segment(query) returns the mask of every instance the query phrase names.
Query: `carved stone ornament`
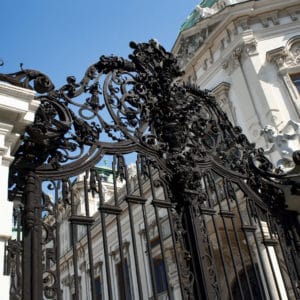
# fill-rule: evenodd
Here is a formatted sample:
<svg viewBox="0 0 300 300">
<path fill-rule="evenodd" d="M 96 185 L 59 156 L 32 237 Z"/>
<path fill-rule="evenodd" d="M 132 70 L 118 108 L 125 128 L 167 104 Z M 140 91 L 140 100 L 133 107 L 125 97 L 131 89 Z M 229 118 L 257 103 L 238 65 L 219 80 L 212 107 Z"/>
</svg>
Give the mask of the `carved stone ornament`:
<svg viewBox="0 0 300 300">
<path fill-rule="evenodd" d="M 240 66 L 240 61 L 242 54 L 243 50 L 243 46 L 238 46 L 230 53 L 229 57 L 226 58 L 222 65 L 223 69 L 225 69 L 228 73 L 229 75 L 233 73 L 234 70 Z"/>
<path fill-rule="evenodd" d="M 241 27 L 243 31 L 246 31 L 250 29 L 249 20 L 249 18 L 248 17 L 244 17 L 242 18 L 241 18 L 236 22 L 237 26 Z"/>
<path fill-rule="evenodd" d="M 240 66 L 240 62 L 243 56 L 251 56 L 257 54 L 257 42 L 255 38 L 245 38 L 245 40 L 238 46 L 234 49 L 224 61 L 222 65 L 223 69 L 225 69 L 229 75 L 232 74 L 233 71 Z"/>
<path fill-rule="evenodd" d="M 181 44 L 176 56 L 177 57 L 179 66 L 182 67 L 193 57 L 198 49 L 203 45 L 204 45 L 208 37 L 214 29 L 218 24 L 219 23 L 217 23 L 202 29 L 198 32 L 189 36 L 182 36 L 181 39 Z M 211 60 L 211 56 L 210 54 L 210 58 Z"/>
<path fill-rule="evenodd" d="M 218 84 L 211 92 L 213 96 L 215 96 L 218 103 L 223 111 L 226 112 L 230 120 L 233 124 L 237 124 L 237 120 L 235 108 L 232 102 L 229 98 L 229 96 L 230 84 L 226 82 L 221 82 L 223 83 Z"/>
<path fill-rule="evenodd" d="M 295 165 L 293 158 L 293 152 L 299 149 L 300 141 L 300 124 L 290 119 L 280 132 L 274 127 L 270 125 L 265 126 L 261 132 L 262 135 L 264 135 L 269 144 L 269 148 L 265 149 L 265 154 L 270 154 L 275 152 L 279 154 L 281 158 L 277 162 L 277 167 L 279 167 L 285 171 L 294 167 Z"/>
<path fill-rule="evenodd" d="M 194 54 L 202 45 L 206 38 L 208 33 L 207 30 L 203 29 L 202 31 L 195 34 L 182 39 L 180 48 L 177 54 L 179 61 L 180 66 L 183 66 Z"/>
<path fill-rule="evenodd" d="M 256 54 L 257 54 L 257 42 L 255 38 L 252 38 L 244 42 L 244 49 L 245 53 L 246 53 L 250 56 Z"/>
<path fill-rule="evenodd" d="M 279 25 L 280 23 L 280 21 L 278 17 L 278 12 L 273 12 L 270 14 L 268 14 L 261 17 L 260 19 L 262 26 L 266 28 L 270 26 L 271 25 Z"/>
<path fill-rule="evenodd" d="M 281 47 L 268 51 L 266 54 L 267 61 L 273 64 L 277 67 L 278 71 L 283 71 L 288 68 L 294 67 L 300 65 L 300 37 L 299 35 L 290 39 L 287 43 L 285 47 Z"/>
</svg>

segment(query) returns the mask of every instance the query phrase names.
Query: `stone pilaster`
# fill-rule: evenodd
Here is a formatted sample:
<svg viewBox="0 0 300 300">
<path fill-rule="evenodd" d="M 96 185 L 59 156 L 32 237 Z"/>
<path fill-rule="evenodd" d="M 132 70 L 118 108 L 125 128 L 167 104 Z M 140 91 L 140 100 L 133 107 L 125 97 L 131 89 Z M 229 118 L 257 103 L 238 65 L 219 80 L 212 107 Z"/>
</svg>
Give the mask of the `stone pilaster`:
<svg viewBox="0 0 300 300">
<path fill-rule="evenodd" d="M 0 82 L 0 287 L 0 299 L 9 299 L 9 290 L 10 280 L 9 276 L 4 275 L 5 247 L 7 241 L 11 238 L 12 232 L 12 212 L 13 204 L 8 201 L 8 181 L 9 167 L 15 157 L 13 157 L 14 151 L 19 147 L 20 137 L 24 131 L 27 125 L 33 122 L 36 109 L 38 108 L 39 102 L 33 99 L 35 92 Z"/>
</svg>

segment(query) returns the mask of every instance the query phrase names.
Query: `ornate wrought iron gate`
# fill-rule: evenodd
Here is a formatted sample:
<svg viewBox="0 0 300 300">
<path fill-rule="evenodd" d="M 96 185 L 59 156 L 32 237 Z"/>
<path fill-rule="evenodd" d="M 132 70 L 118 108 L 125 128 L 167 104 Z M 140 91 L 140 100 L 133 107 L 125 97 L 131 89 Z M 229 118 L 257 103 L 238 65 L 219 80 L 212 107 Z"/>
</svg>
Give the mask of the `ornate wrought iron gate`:
<svg viewBox="0 0 300 300">
<path fill-rule="evenodd" d="M 143 44 L 130 43 L 134 50 L 127 60 L 117 57 L 103 57 L 88 69 L 83 79 L 78 83 L 74 77 L 67 77 L 67 84 L 57 90 L 46 76 L 37 71 L 25 70 L 14 74 L 0 75 L 0 80 L 36 90 L 41 103 L 34 124 L 28 127 L 11 170 L 10 200 L 14 202 L 14 222 L 17 234 L 15 239 L 10 241 L 7 248 L 7 268 L 11 275 L 11 299 L 257 299 L 299 299 L 299 238 L 296 217 L 285 209 L 285 197 L 278 185 L 287 183 L 297 190 L 298 186 L 291 177 L 275 173 L 271 164 L 259 149 L 255 149 L 237 127 L 233 127 L 210 94 L 194 87 L 181 85 L 175 79 L 181 75 L 174 57 L 154 41 Z"/>
</svg>

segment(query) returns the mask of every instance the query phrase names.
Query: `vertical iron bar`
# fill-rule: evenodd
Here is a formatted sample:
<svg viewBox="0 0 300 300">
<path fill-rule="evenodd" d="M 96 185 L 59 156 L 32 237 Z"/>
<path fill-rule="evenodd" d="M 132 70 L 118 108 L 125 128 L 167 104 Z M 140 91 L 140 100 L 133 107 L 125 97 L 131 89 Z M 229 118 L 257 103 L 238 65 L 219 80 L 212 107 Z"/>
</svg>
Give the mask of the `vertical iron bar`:
<svg viewBox="0 0 300 300">
<path fill-rule="evenodd" d="M 58 186 L 56 183 L 55 188 L 55 203 L 54 207 L 55 225 L 55 229 L 56 235 L 55 240 L 56 248 L 55 246 L 56 256 L 56 280 L 57 296 L 57 300 L 61 300 L 62 299 L 62 295 L 60 279 L 60 232 L 60 224 L 58 221 L 58 205 L 59 201 L 58 192 Z"/>
<path fill-rule="evenodd" d="M 24 228 L 23 235 L 23 256 L 22 263 L 23 275 L 22 273 L 23 281 L 22 287 L 23 293 L 23 299 L 26 300 L 31 300 L 31 272 L 31 257 L 32 259 L 31 252 L 31 238 L 29 230 L 26 228 Z"/>
<path fill-rule="evenodd" d="M 16 286 L 20 288 L 20 290 L 19 294 L 22 295 L 22 278 L 23 270 L 21 269 L 22 267 L 22 251 L 17 253 L 16 262 L 16 276 L 17 284 Z M 21 230 L 22 230 L 21 225 L 23 213 L 24 212 L 22 208 L 20 206 L 20 210 L 18 211 L 17 220 L 17 242 L 21 244 L 21 236 L 20 238 Z M 21 250 L 20 248 L 19 250 Z M 22 238 L 23 240 L 23 237 Z"/>
<path fill-rule="evenodd" d="M 42 208 L 38 207 L 35 210 L 35 216 L 38 223 L 35 225 L 38 225 L 34 228 L 34 232 L 32 238 L 33 255 L 35 256 L 32 260 L 32 270 L 33 274 L 32 278 L 33 288 L 32 300 L 42 299 L 41 298 L 43 294 L 42 272 L 43 268 L 42 267 L 42 247 L 41 243 L 42 233 L 42 228 L 40 223 L 41 213 L 41 209 Z"/>
<path fill-rule="evenodd" d="M 235 200 L 241 225 L 244 237 L 245 237 L 247 249 L 248 251 L 251 263 L 252 266 L 255 273 L 255 278 L 259 287 L 260 293 L 263 297 L 265 297 L 265 293 L 263 290 L 261 285 L 262 283 L 260 279 L 260 276 L 256 267 L 251 249 L 250 250 L 250 245 L 249 238 L 244 226 L 245 226 L 245 222 L 242 216 L 242 215 L 238 199 L 237 198 L 235 192 L 234 195 L 234 200 Z M 249 219 L 249 225 L 251 224 L 250 221 L 251 217 L 247 210 L 247 215 Z M 232 190 L 234 190 L 232 185 L 230 182 L 230 186 Z M 246 198 L 245 201 L 247 201 Z"/>
<path fill-rule="evenodd" d="M 142 207 L 143 219 L 145 227 L 146 246 L 147 250 L 149 263 L 150 271 L 150 275 L 151 279 L 153 296 L 154 300 L 157 300 L 158 298 L 156 290 L 157 290 L 156 284 L 155 277 L 152 255 L 152 251 L 150 245 L 150 243 L 149 230 L 147 217 L 145 204 L 143 203 L 142 202 Z M 140 155 L 138 155 L 137 162 L 137 174 L 139 189 L 140 195 L 143 199 L 144 197 L 143 185 L 141 181 L 141 174 L 140 170 L 141 160 Z"/>
<path fill-rule="evenodd" d="M 278 239 L 279 243 L 283 258 L 284 258 L 284 260 L 291 284 L 294 293 L 295 299 L 297 295 L 297 292 L 295 287 L 292 281 L 292 275 L 290 271 L 289 264 L 288 266 L 287 258 L 284 247 L 282 244 L 282 242 L 279 233 L 278 225 L 275 221 L 276 231 L 277 229 Z M 288 294 L 288 289 L 285 283 L 285 286 L 287 294 Z M 283 281 L 285 282 L 285 276 L 282 274 Z M 278 264 L 279 266 L 279 262 L 278 260 Z M 277 252 L 276 255 L 277 257 Z"/>
<path fill-rule="evenodd" d="M 229 250 L 233 266 L 233 267 L 240 291 L 243 300 L 245 298 L 244 295 L 239 276 L 237 269 L 237 264 L 236 266 L 235 257 L 232 248 L 232 246 L 228 230 L 224 215 L 222 214 L 221 213 L 221 217 L 225 232 L 226 238 L 229 248 Z M 220 212 L 222 211 L 222 208 L 221 201 L 218 194 L 215 182 L 211 173 L 209 175 L 212 183 L 213 183 L 214 188 L 218 204 Z"/>
<path fill-rule="evenodd" d="M 191 261 L 193 268 L 194 274 L 199 274 L 199 276 L 196 275 L 194 279 L 196 283 L 193 287 L 196 289 L 199 300 L 204 298 L 205 299 L 209 297 L 207 287 L 208 283 L 206 282 L 203 268 L 204 266 L 201 260 L 201 251 L 199 247 L 198 243 L 200 243 L 200 247 L 204 248 L 203 247 L 202 241 L 199 241 L 197 229 L 198 229 L 195 223 L 199 224 L 197 221 L 196 223 L 193 214 L 193 209 L 190 203 L 187 209 L 188 210 L 183 213 L 185 225 L 185 229 L 187 232 L 187 240 L 190 247 L 191 257 Z M 205 294 L 203 296 L 203 289 Z M 193 249 L 195 246 L 196 250 Z M 200 267 L 200 270 L 197 269 Z"/>
<path fill-rule="evenodd" d="M 278 226 L 279 227 L 277 223 L 275 222 L 276 229 L 278 234 L 278 240 L 280 245 L 281 251 L 283 255 L 284 259 L 285 262 L 287 267 L 287 271 L 289 275 L 289 278 L 291 282 L 292 288 L 296 299 L 297 295 L 297 291 L 296 288 L 293 283 L 292 280 L 292 274 L 291 274 L 289 265 L 287 261 L 288 260 L 285 252 L 285 248 L 283 244 L 282 246 L 282 242 L 279 234 L 278 232 L 279 232 Z M 288 289 L 285 290 L 288 291 Z M 282 277 L 284 277 L 283 275 Z"/>
<path fill-rule="evenodd" d="M 213 261 L 212 260 L 212 264 L 215 264 L 214 256 L 214 252 L 213 247 L 209 241 L 208 246 L 210 255 Z M 206 223 L 205 219 L 205 214 L 203 214 L 203 226 L 206 231 L 208 231 L 207 221 Z M 218 277 L 216 273 L 216 280 L 218 283 Z M 220 294 L 218 294 L 218 297 L 220 297 Z M 216 288 L 215 285 L 214 288 Z"/>
<path fill-rule="evenodd" d="M 60 229 L 60 225 L 56 220 L 56 238 L 57 242 L 56 247 L 56 277 L 57 283 L 56 281 L 57 293 L 57 300 L 61 300 L 62 298 L 62 294 L 60 280 L 60 239 L 59 233 Z"/>
<path fill-rule="evenodd" d="M 130 222 L 131 232 L 133 247 L 134 256 L 136 271 L 136 275 L 138 287 L 139 298 L 142 299 L 142 289 L 140 271 L 138 257 L 137 250 L 137 246 L 136 239 L 135 235 L 134 222 L 132 214 L 132 210 L 131 203 L 132 202 L 128 201 L 129 220 Z M 126 185 L 127 195 L 129 195 L 129 181 L 128 174 L 127 165 L 125 165 L 125 177 Z"/>
<path fill-rule="evenodd" d="M 95 300 L 96 298 L 95 280 L 94 275 L 94 267 L 93 254 L 92 245 L 91 228 L 91 224 L 87 224 L 86 226 L 87 230 L 88 252 L 90 269 L 90 278 L 91 290 L 92 300 Z M 84 177 L 84 198 L 86 214 L 87 217 L 90 217 L 89 205 L 87 179 L 88 173 L 87 171 Z"/>
<path fill-rule="evenodd" d="M 109 300 L 113 300 L 112 289 L 111 275 L 109 263 L 108 245 L 107 240 L 107 236 L 105 217 L 105 213 L 100 209 L 101 228 L 102 232 L 103 246 L 105 261 L 106 276 L 107 282 L 107 287 Z M 98 173 L 97 175 L 96 173 L 98 183 L 99 199 L 100 204 L 99 209 L 104 203 L 104 197 L 102 191 L 102 180 Z"/>
<path fill-rule="evenodd" d="M 183 281 L 182 275 L 182 271 L 180 267 L 179 259 L 178 254 L 178 250 L 176 246 L 176 239 L 174 231 L 174 224 L 170 210 L 168 208 L 168 217 L 170 224 L 170 228 L 172 239 L 173 249 L 175 256 L 176 268 L 177 268 L 179 283 L 180 284 L 181 296 L 184 297 Z"/>
<path fill-rule="evenodd" d="M 181 271 L 179 260 L 178 253 L 176 245 L 176 239 L 174 231 L 174 224 L 170 209 L 167 209 L 168 215 L 169 224 L 172 238 L 173 249 L 175 257 L 176 266 L 178 274 L 178 276 L 180 287 L 182 297 L 184 297 L 185 293 L 184 294 L 182 275 L 182 269 Z M 168 203 L 171 203 L 167 193 L 167 189 L 165 185 L 163 188 L 164 194 L 164 196 Z"/>
<path fill-rule="evenodd" d="M 264 244 L 267 254 L 269 262 L 269 264 L 271 268 L 277 291 L 277 293 L 280 299 L 282 299 L 278 283 L 274 268 L 272 263 L 271 256 L 269 250 L 268 245 Z M 262 234 L 263 242 L 265 241 L 265 234 L 263 229 L 262 226 L 261 222 L 259 220 L 259 227 Z M 271 233 L 269 228 L 268 226 L 269 233 L 267 234 L 270 234 L 270 239 L 271 237 Z M 268 220 L 265 222 L 268 223 Z M 259 215 L 258 212 L 257 215 Z M 256 205 L 255 208 L 256 210 Z M 256 211 L 257 213 L 257 210 Z"/>
<path fill-rule="evenodd" d="M 155 217 L 159 235 L 159 240 L 161 251 L 162 257 L 166 271 L 165 274 L 167 283 L 167 287 L 169 299 L 173 299 L 173 295 L 171 291 L 171 288 L 169 280 L 169 276 L 167 271 L 167 267 L 165 255 L 165 250 L 162 231 L 159 217 L 157 205 L 154 202 L 153 204 L 155 213 Z M 148 168 L 150 183 L 152 198 L 154 201 L 158 198 L 156 198 L 156 193 L 154 188 L 153 177 L 153 172 L 151 172 L 151 168 L 149 164 L 148 163 Z"/>
<path fill-rule="evenodd" d="M 244 258 L 242 252 L 241 247 L 238 236 L 235 221 L 233 217 L 232 216 L 231 221 L 233 230 L 239 254 L 243 269 L 246 276 L 246 279 L 250 294 L 252 300 L 254 298 L 250 282 L 247 269 L 245 265 Z M 228 180 L 224 178 L 223 179 L 223 183 L 224 191 L 226 196 L 226 200 L 228 208 L 228 211 L 232 212 L 232 209 L 230 204 L 228 188 Z"/>
<path fill-rule="evenodd" d="M 42 299 L 43 292 L 42 271 L 42 245 L 41 240 L 42 240 L 41 215 L 42 210 L 41 205 L 41 184 L 39 179 L 33 172 L 29 172 L 26 178 L 24 206 L 25 216 L 24 237 L 23 262 L 23 300 L 38 300 Z"/>
<path fill-rule="evenodd" d="M 123 251 L 123 247 L 122 232 L 121 227 L 120 214 L 117 214 L 116 216 L 117 230 L 119 249 L 121 263 L 123 280 L 125 289 L 125 299 L 127 300 L 128 292 L 130 287 L 127 286 L 126 283 L 125 260 Z M 116 157 L 114 154 L 113 161 L 112 169 L 113 175 L 114 197 L 114 203 L 115 207 L 118 207 L 118 195 L 117 184 L 116 165 Z"/>
<path fill-rule="evenodd" d="M 277 245 L 273 246 L 274 251 L 277 261 L 279 269 L 280 274 L 282 278 L 286 293 L 288 290 L 288 289 L 285 276 L 282 273 L 282 268 L 280 266 L 280 258 L 279 260 Z M 271 228 L 270 227 L 272 219 L 270 215 L 268 215 L 268 223 L 267 221 L 268 229 L 269 230 L 271 239 L 273 239 L 273 235 L 274 235 Z M 280 244 L 280 240 L 278 236 L 278 230 L 277 232 L 277 238 L 276 238 L 279 242 Z"/>
<path fill-rule="evenodd" d="M 256 232 L 253 232 L 253 238 L 254 238 L 257 251 L 260 263 L 260 265 L 262 268 L 263 273 L 266 285 L 267 285 L 267 288 L 269 295 L 270 298 L 272 294 L 270 284 L 268 280 L 267 273 L 264 263 L 264 259 L 262 257 L 261 249 L 259 246 L 259 245 L 257 237 Z M 249 208 L 247 204 L 247 211 L 250 218 L 250 225 L 253 226 L 253 220 L 249 211 Z M 251 200 L 252 201 L 254 201 L 249 199 L 248 198 L 249 205 Z M 259 220 L 258 221 L 259 223 Z"/>
<path fill-rule="evenodd" d="M 230 299 L 233 299 L 232 293 L 229 281 L 227 274 L 227 270 L 225 262 L 225 259 L 223 254 L 221 242 L 215 218 L 216 218 L 214 213 L 211 217 L 213 222 L 214 230 L 215 231 L 217 240 L 218 248 L 220 255 L 223 269 L 225 277 L 225 280 L 229 295 Z M 204 181 L 205 190 L 208 191 L 208 188 L 207 183 L 208 177 L 204 177 L 203 183 Z M 213 208 L 213 204 L 214 205 L 211 201 L 210 197 L 208 195 L 208 203 L 210 208 Z"/>
<path fill-rule="evenodd" d="M 75 295 L 75 299 L 78 300 L 79 300 L 79 284 L 78 279 L 79 281 L 78 270 L 77 250 L 76 243 L 76 233 L 75 229 L 77 225 L 74 222 L 72 218 L 71 221 L 71 238 L 73 253 L 72 260 L 73 258 L 74 275 Z M 77 214 L 76 209 L 74 201 L 74 195 L 73 191 L 72 186 L 69 181 L 69 183 L 71 196 L 71 218 Z"/>
</svg>

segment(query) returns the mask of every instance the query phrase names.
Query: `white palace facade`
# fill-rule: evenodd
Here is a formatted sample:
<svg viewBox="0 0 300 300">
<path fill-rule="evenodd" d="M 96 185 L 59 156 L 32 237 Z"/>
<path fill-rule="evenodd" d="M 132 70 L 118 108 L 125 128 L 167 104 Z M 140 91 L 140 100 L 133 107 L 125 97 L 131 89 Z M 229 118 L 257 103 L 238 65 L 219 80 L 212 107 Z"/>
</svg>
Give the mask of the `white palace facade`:
<svg viewBox="0 0 300 300">
<path fill-rule="evenodd" d="M 211 91 L 233 124 L 241 126 L 246 136 L 259 147 L 263 148 L 274 164 L 286 172 L 293 167 L 292 152 L 300 149 L 300 0 L 261 0 L 257 1 L 233 0 L 203 0 L 192 12 L 182 26 L 172 51 L 178 57 L 181 69 L 185 71 L 182 80 L 189 83 Z M 34 113 L 38 106 L 33 92 L 1 83 L 0 88 L 0 229 L 0 261 L 3 262 L 5 242 L 11 237 L 11 222 L 12 206 L 7 200 L 8 167 L 13 159 L 12 154 L 26 125 L 33 121 Z M 169 278 L 174 299 L 180 299 L 179 285 L 174 255 L 168 246 L 172 242 L 167 217 L 167 209 L 161 209 L 158 213 L 149 202 L 155 198 L 151 194 L 151 188 L 144 182 L 146 205 L 149 227 L 148 238 L 150 242 L 155 281 L 160 300 L 168 299 L 165 278 Z M 70 209 L 62 205 L 58 213 L 60 232 L 60 270 L 63 300 L 75 299 L 75 290 L 73 268 L 73 243 L 76 242 L 80 299 L 91 300 L 88 256 L 86 227 L 76 225 L 75 240 L 71 240 Z M 137 285 L 136 280 L 130 275 L 136 272 L 133 254 L 129 250 L 131 225 L 126 214 L 126 222 L 121 220 L 123 238 L 123 260 L 126 268 L 120 266 L 120 254 L 114 216 L 106 219 L 106 229 L 109 260 L 113 290 L 113 299 L 138 299 L 136 295 Z M 99 198 L 88 193 L 90 213 L 96 220 L 91 230 L 94 259 L 94 282 L 97 299 L 108 299 L 105 277 L 104 253 L 99 210 Z M 142 212 L 138 207 L 132 213 L 134 217 L 135 231 L 139 237 L 136 241 L 137 254 L 140 262 L 140 279 L 145 295 L 145 299 L 152 299 L 149 264 L 144 255 L 147 251 L 145 240 L 145 230 Z M 128 172 L 130 188 L 120 181 L 114 184 L 110 168 L 103 166 L 96 168 L 102 178 L 104 203 L 109 203 L 114 198 L 114 186 L 118 188 L 118 193 L 122 198 L 122 191 L 129 188 L 133 194 L 138 185 L 135 166 L 130 166 Z M 78 215 L 85 211 L 84 194 L 84 175 L 80 175 L 73 184 L 74 198 Z M 4 267 L 0 262 L 0 299 L 8 299 L 9 289 L 9 277 L 2 275 Z M 156 220 L 160 219 L 164 246 L 166 250 L 164 260 L 156 249 L 159 245 Z M 300 212 L 300 204 L 291 198 L 288 209 Z M 274 299 L 287 299 L 287 293 L 283 290 L 274 294 Z M 158 199 L 164 199 L 163 190 L 158 188 L 156 192 Z M 274 274 L 279 283 L 283 279 Z M 9 110 L 11 119 L 5 119 Z M 49 215 L 48 223 L 54 222 Z"/>
</svg>

